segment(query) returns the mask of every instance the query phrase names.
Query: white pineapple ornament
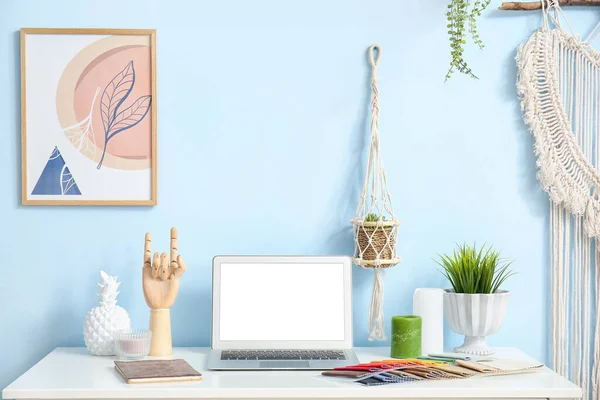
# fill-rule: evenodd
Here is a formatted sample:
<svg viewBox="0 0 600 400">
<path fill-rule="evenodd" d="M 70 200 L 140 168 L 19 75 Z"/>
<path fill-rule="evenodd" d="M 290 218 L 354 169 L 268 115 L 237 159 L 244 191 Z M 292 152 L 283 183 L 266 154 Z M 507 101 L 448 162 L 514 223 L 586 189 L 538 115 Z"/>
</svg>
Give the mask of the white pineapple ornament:
<svg viewBox="0 0 600 400">
<path fill-rule="evenodd" d="M 85 318 L 84 329 L 84 340 L 89 352 L 94 355 L 104 356 L 115 355 L 115 351 L 113 339 L 113 334 L 119 330 L 129 330 L 131 327 L 130 317 L 125 309 L 116 305 L 117 301 L 119 282 L 117 282 L 117 277 L 110 276 L 103 271 L 100 271 L 102 282 L 97 284 L 100 288 L 99 299 L 99 306 L 92 309 L 88 312 Z"/>
</svg>

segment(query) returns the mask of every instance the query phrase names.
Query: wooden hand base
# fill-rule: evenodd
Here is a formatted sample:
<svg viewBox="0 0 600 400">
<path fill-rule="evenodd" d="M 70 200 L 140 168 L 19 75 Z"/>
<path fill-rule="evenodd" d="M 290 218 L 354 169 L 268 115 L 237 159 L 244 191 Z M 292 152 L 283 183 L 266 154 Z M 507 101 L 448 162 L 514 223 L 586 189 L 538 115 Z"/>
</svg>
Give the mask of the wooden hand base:
<svg viewBox="0 0 600 400">
<path fill-rule="evenodd" d="M 151 342 L 150 356 L 168 356 L 172 355 L 172 341 L 171 332 L 170 313 L 170 309 L 166 308 L 167 309 L 151 309 L 150 314 L 150 324 L 149 329 L 152 331 Z"/>
</svg>

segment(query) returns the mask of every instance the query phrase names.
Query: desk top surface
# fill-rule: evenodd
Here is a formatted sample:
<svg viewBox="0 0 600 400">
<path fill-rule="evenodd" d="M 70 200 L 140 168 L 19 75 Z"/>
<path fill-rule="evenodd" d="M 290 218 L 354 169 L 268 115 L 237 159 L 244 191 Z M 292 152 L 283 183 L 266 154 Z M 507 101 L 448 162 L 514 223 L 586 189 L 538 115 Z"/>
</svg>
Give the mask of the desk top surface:
<svg viewBox="0 0 600 400">
<path fill-rule="evenodd" d="M 203 374 L 203 381 L 193 382 L 138 384 L 126 384 L 114 368 L 115 357 L 98 357 L 89 355 L 85 348 L 57 348 L 24 374 L 4 389 L 2 393 L 4 399 L 107 399 L 130 398 L 158 399 L 221 398 L 233 399 L 270 398 L 318 399 L 331 398 L 516 398 L 581 398 L 581 389 L 549 369 L 531 373 L 459 380 L 445 380 L 396 384 L 374 387 L 366 387 L 337 378 L 328 378 L 321 376 L 319 371 L 209 371 L 205 369 L 209 348 L 174 348 L 173 358 L 182 358 Z M 389 358 L 389 347 L 355 348 L 359 361 L 364 362 Z M 532 360 L 521 351 L 513 348 L 500 348 L 497 357 Z"/>
</svg>

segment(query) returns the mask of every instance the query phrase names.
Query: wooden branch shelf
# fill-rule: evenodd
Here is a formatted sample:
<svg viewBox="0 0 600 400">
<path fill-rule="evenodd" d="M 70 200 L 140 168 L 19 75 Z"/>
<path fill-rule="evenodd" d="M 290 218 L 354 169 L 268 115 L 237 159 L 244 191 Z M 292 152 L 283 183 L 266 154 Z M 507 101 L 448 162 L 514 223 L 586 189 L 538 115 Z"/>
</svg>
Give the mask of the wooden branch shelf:
<svg viewBox="0 0 600 400">
<path fill-rule="evenodd" d="M 542 9 L 540 1 L 529 1 L 527 2 L 503 2 L 499 8 L 499 10 L 538 10 Z M 558 2 L 561 7 L 568 6 L 600 6 L 600 0 L 559 0 Z"/>
</svg>

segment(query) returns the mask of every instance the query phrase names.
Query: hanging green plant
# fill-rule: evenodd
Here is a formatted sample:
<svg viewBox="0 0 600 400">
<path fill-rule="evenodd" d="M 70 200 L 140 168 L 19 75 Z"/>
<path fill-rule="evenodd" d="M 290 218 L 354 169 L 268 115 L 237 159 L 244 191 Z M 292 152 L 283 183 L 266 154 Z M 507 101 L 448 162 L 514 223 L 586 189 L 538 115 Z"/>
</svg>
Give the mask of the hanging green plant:
<svg viewBox="0 0 600 400">
<path fill-rule="evenodd" d="M 472 3 L 471 0 L 449 0 L 447 15 L 447 25 L 452 59 L 450 63 L 450 67 L 446 75 L 446 81 L 450 78 L 455 70 L 467 75 L 475 79 L 478 79 L 466 62 L 463 57 L 466 40 L 468 31 L 474 44 L 483 50 L 484 45 L 478 33 L 477 26 L 477 19 L 491 2 L 491 0 L 476 0 Z"/>
</svg>

